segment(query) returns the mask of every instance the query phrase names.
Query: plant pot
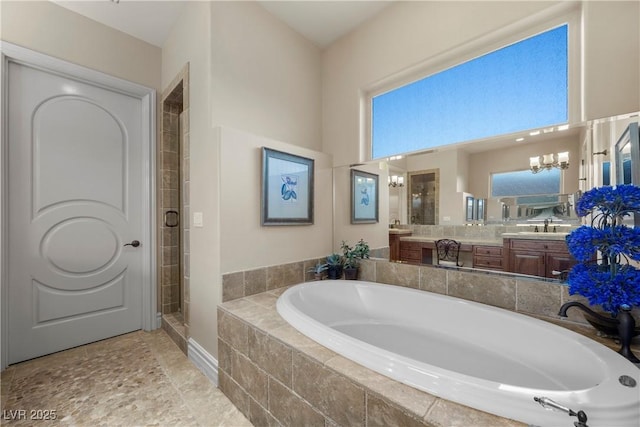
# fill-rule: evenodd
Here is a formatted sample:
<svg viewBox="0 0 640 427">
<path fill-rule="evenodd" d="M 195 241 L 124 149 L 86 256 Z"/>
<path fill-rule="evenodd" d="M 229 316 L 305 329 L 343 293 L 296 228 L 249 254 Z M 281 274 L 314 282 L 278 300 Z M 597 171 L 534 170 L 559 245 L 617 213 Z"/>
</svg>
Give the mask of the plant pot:
<svg viewBox="0 0 640 427">
<path fill-rule="evenodd" d="M 328 273 L 328 279 L 333 280 L 341 279 L 342 277 L 343 269 L 341 265 L 337 265 L 339 266 L 329 266 L 327 271 Z"/>
<path fill-rule="evenodd" d="M 357 278 L 358 272 L 358 268 L 356 267 L 352 267 L 348 268 L 344 268 L 344 276 L 346 280 L 356 280 Z"/>
<path fill-rule="evenodd" d="M 585 312 L 583 315 L 586 321 L 594 327 L 598 331 L 609 337 L 616 338 L 619 336 L 618 328 L 619 322 L 616 318 L 612 317 L 611 316 L 611 320 L 606 322 L 600 319 Z M 636 326 L 632 332 L 632 336 L 640 335 L 640 326 Z M 603 316 L 609 316 L 609 314 L 604 312 L 599 314 Z"/>
</svg>

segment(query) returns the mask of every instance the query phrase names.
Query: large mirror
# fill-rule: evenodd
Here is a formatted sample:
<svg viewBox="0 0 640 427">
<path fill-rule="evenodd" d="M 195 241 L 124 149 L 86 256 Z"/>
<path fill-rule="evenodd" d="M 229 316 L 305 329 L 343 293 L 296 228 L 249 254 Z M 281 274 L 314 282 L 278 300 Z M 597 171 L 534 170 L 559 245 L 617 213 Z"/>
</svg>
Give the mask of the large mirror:
<svg viewBox="0 0 640 427">
<path fill-rule="evenodd" d="M 440 149 L 357 165 L 358 169 L 365 169 L 380 176 L 380 223 L 375 226 L 355 226 L 348 229 L 340 226 L 340 209 L 336 210 L 336 238 L 356 240 L 360 238 L 373 242 L 388 242 L 389 229 L 414 229 L 423 225 L 438 225 L 438 231 L 453 233 L 456 226 L 482 227 L 482 236 L 500 236 L 500 232 L 514 229 L 534 231 L 537 226 L 541 231 L 546 219 L 560 232 L 562 227 L 579 225 L 574 209 L 577 196 L 591 187 L 617 183 L 614 174 L 610 179 L 604 176 L 612 167 L 616 144 L 631 122 L 638 122 L 638 112 L 576 125 L 561 131 L 520 135 L 466 143 Z M 553 154 L 556 165 L 561 160 L 566 163 L 565 167 L 544 168 L 545 156 Z M 336 187 L 348 173 L 350 166 L 336 167 Z M 534 158 L 539 158 L 541 170 L 535 171 Z M 620 147 L 623 154 L 627 148 Z"/>
</svg>

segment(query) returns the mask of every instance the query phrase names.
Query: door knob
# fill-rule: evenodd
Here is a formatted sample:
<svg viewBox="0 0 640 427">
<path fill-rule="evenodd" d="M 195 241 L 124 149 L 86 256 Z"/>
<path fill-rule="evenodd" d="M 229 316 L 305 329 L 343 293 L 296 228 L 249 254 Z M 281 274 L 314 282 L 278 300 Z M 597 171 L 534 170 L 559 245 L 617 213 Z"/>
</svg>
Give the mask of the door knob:
<svg viewBox="0 0 640 427">
<path fill-rule="evenodd" d="M 124 244 L 124 246 L 130 246 L 137 247 L 141 245 L 140 241 L 136 240 L 133 240 L 132 242 Z"/>
</svg>

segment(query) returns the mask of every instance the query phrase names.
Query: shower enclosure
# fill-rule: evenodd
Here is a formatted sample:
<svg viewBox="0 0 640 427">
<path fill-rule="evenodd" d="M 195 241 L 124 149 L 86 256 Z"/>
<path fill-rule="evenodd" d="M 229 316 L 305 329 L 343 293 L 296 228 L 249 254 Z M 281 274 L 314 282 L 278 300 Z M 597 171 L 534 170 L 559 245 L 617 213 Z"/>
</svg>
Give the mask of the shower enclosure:
<svg viewBox="0 0 640 427">
<path fill-rule="evenodd" d="M 161 135 L 158 153 L 159 166 L 158 189 L 158 205 L 159 243 L 158 254 L 160 298 L 159 305 L 162 316 L 162 327 L 186 354 L 189 319 L 189 224 L 188 220 L 189 208 L 188 200 L 189 180 L 189 146 L 188 67 L 185 67 L 163 95 L 161 113 Z"/>
</svg>

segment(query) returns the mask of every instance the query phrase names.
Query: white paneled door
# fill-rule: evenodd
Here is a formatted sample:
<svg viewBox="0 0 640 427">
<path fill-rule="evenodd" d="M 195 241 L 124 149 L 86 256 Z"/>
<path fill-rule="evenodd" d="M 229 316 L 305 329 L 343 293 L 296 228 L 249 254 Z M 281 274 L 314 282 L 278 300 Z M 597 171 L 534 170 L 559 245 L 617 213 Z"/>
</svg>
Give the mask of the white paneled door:
<svg viewBox="0 0 640 427">
<path fill-rule="evenodd" d="M 14 363 L 142 328 L 144 258 L 143 253 L 148 242 L 143 241 L 144 214 L 142 157 L 143 109 L 141 99 L 11 61 L 8 66 L 8 294 L 9 346 L 8 363 Z"/>
</svg>

